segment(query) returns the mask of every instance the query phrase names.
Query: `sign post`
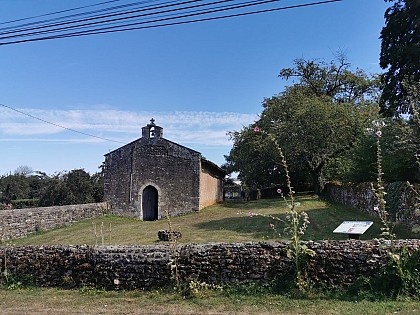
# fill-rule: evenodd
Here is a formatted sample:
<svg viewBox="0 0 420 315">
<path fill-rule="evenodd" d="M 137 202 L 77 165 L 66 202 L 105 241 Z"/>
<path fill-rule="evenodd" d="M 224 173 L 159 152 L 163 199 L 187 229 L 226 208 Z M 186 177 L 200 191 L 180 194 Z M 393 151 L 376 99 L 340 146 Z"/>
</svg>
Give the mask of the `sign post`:
<svg viewBox="0 0 420 315">
<path fill-rule="evenodd" d="M 344 221 L 332 232 L 335 233 L 339 233 L 348 234 L 348 238 L 351 239 L 360 239 L 360 235 L 364 234 L 367 230 L 369 227 L 373 225 L 373 221 Z"/>
</svg>

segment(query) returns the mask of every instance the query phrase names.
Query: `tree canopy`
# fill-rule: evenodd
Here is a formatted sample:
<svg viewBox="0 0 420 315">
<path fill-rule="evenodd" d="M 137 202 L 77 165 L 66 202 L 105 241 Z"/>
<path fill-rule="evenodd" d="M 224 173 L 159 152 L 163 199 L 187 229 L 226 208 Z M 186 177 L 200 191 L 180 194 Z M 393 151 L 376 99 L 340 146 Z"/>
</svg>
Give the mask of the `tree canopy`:
<svg viewBox="0 0 420 315">
<path fill-rule="evenodd" d="M 381 120 L 384 124 L 381 128 L 381 137 L 380 141 L 382 153 L 382 160 L 383 180 L 387 182 L 404 181 L 409 181 L 412 183 L 420 181 L 420 169 L 417 164 L 416 157 L 417 152 L 420 145 L 420 129 L 418 124 L 412 119 L 403 119 L 388 118 Z M 377 136 L 373 129 L 367 131 L 354 147 L 344 155 L 330 161 L 326 167 L 326 174 L 327 178 L 344 182 L 363 182 L 376 181 L 378 173 L 377 166 L 377 158 L 375 153 L 377 148 Z"/>
<path fill-rule="evenodd" d="M 378 84 L 377 79 L 369 76 L 361 70 L 351 71 L 350 66 L 344 58 L 340 57 L 335 61 L 328 63 L 313 60 L 295 59 L 293 68 L 288 68 L 280 70 L 280 77 L 287 79 L 294 77 L 298 81 L 293 85 L 288 87 L 280 94 L 264 100 L 263 105 L 263 110 L 258 121 L 239 132 L 231 132 L 234 144 L 230 154 L 226 157 L 230 170 L 241 172 L 239 177 L 252 187 L 262 187 L 274 184 L 281 184 L 281 167 L 278 154 L 269 140 L 253 135 L 253 129 L 257 127 L 272 135 L 281 147 L 286 157 L 295 187 L 299 181 L 311 180 L 314 189 L 318 194 L 322 190 L 324 181 L 323 170 L 328 161 L 337 157 L 352 148 L 361 137 L 373 118 L 377 114 L 378 108 L 375 102 Z"/>
<path fill-rule="evenodd" d="M 411 112 L 408 98 L 409 86 L 419 84 L 420 80 L 420 1 L 416 0 L 387 0 L 394 3 L 385 11 L 385 25 L 381 32 L 381 41 L 380 66 L 387 71 L 382 75 L 383 92 L 380 101 L 382 112 L 389 116 L 397 116 Z"/>
<path fill-rule="evenodd" d="M 0 204 L 12 204 L 15 208 L 31 206 L 48 206 L 99 202 L 103 200 L 103 188 L 102 173 L 97 173 L 91 175 L 82 169 L 76 169 L 69 172 L 58 173 L 50 176 L 42 172 L 33 172 L 31 168 L 26 166 L 21 166 L 12 174 L 0 176 Z"/>
</svg>

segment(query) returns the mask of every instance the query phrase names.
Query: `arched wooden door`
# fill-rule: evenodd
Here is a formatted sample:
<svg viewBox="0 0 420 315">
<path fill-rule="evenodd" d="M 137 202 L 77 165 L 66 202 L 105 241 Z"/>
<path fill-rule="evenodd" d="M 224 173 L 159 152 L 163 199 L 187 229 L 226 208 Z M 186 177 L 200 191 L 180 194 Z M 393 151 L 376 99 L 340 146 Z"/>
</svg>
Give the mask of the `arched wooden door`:
<svg viewBox="0 0 420 315">
<path fill-rule="evenodd" d="M 148 186 L 143 190 L 142 197 L 142 198 L 143 220 L 147 221 L 151 221 L 159 219 L 158 218 L 158 192 L 156 188 L 152 186 Z"/>
</svg>

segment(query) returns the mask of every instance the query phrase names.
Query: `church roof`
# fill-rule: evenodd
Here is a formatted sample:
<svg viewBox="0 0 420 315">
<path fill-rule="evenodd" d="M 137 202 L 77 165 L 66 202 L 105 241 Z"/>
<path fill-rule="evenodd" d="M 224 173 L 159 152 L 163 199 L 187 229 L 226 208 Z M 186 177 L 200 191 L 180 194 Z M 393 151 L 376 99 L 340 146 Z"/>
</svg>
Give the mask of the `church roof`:
<svg viewBox="0 0 420 315">
<path fill-rule="evenodd" d="M 163 128 L 155 124 L 155 120 L 152 118 L 150 123 L 146 126 L 142 128 L 142 137 L 139 138 L 108 153 L 104 155 L 107 156 L 124 148 L 133 145 L 134 143 L 143 141 L 143 139 L 147 139 L 150 135 L 149 132 L 150 128 L 155 128 L 153 129 L 154 131 L 156 127 L 158 131 L 158 136 L 159 140 L 162 140 L 172 144 L 183 148 L 200 155 L 201 159 L 201 163 L 206 164 L 220 173 L 226 176 L 227 172 L 214 163 L 201 156 L 201 153 L 197 151 L 182 145 L 174 142 L 170 140 L 166 139 L 161 136 L 163 133 Z"/>
</svg>

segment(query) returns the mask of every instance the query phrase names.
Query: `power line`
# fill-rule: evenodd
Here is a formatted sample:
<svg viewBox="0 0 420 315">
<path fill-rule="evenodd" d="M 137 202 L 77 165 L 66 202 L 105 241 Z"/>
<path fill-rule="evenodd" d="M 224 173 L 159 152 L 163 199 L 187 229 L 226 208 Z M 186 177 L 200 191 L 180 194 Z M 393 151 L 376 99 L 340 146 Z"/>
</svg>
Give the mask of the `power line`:
<svg viewBox="0 0 420 315">
<path fill-rule="evenodd" d="M 186 1 L 180 2 L 175 1 L 165 2 L 158 6 L 143 6 L 136 10 L 126 11 L 118 11 L 112 14 L 104 15 L 98 15 L 83 19 L 74 20 L 70 20 L 59 23 L 51 24 L 47 24 L 36 27 L 20 29 L 13 30 L 13 28 L 9 28 L 10 30 L 6 32 L 1 32 L 0 35 L 18 33 L 33 30 L 53 27 L 57 26 L 61 26 L 70 24 L 81 23 L 89 21 L 108 18 L 116 16 L 125 15 L 131 14 L 139 12 L 153 10 L 186 4 L 200 1 L 204 0 L 190 0 Z M 81 24 L 80 26 L 88 25 L 93 24 L 106 23 L 109 21 L 115 21 L 113 20 L 106 20 L 104 21 L 100 21 L 89 23 Z M 154 1 L 142 1 L 134 4 L 143 4 L 152 2 Z M 69 27 L 71 28 L 78 27 L 78 25 L 74 26 Z M 134 18 L 129 16 L 127 19 Z M 228 1 L 235 1 L 233 0 L 225 0 Z M 84 13 L 80 13 L 81 16 Z M 58 19 L 64 19 L 64 17 Z M 209 3 L 205 5 L 210 5 Z M 89 14 L 88 12 L 84 14 Z"/>
<path fill-rule="evenodd" d="M 170 26 L 215 20 L 229 18 L 251 15 L 290 9 L 324 4 L 341 1 L 343 0 L 329 0 L 309 3 L 262 10 L 225 15 L 175 22 L 155 24 L 155 25 L 143 25 L 146 24 L 157 23 L 177 19 L 183 19 L 205 14 L 212 14 L 222 12 L 228 10 L 239 9 L 259 4 L 264 4 L 281 1 L 282 0 L 267 0 L 263 1 L 255 1 L 245 2 L 240 4 L 216 8 L 211 8 L 207 10 L 200 10 L 200 12 L 180 14 L 170 18 L 160 18 L 145 22 L 130 23 L 118 26 L 95 28 L 83 31 L 73 32 L 42 37 L 36 37 L 12 41 L 0 42 L 0 45 L 6 45 L 29 42 L 62 38 L 83 36 L 118 32 Z M 47 32 L 64 32 L 61 30 L 54 30 L 54 29 Z M 164 13 L 171 12 L 169 9 L 158 13 Z M 217 3 L 224 2 L 228 0 L 214 2 Z M 86 28 L 89 26 L 79 27 L 80 28 Z M 27 34 L 24 36 L 31 36 L 31 34 Z M 144 13 L 143 15 L 138 15 L 145 17 Z"/>
<path fill-rule="evenodd" d="M 83 6 L 75 8 L 63 10 L 45 14 L 35 16 L 24 18 L 14 20 L 3 22 L 0 23 L 0 25 L 8 24 L 16 22 L 28 20 L 41 17 L 59 14 L 62 13 L 73 11 L 90 7 L 97 6 L 114 2 L 122 1 L 120 0 L 110 0 L 108 1 L 107 1 L 91 5 Z"/>
<path fill-rule="evenodd" d="M 1 103 L 0 102 L 0 106 L 4 107 L 11 110 L 21 114 L 32 118 L 51 125 L 67 130 L 73 132 L 87 136 L 107 141 L 116 143 L 120 143 L 125 144 L 124 142 L 119 141 L 106 138 L 90 134 L 80 131 L 70 128 L 51 122 L 38 117 L 32 115 L 14 108 Z"/>
<path fill-rule="evenodd" d="M 61 20 L 65 20 L 69 18 L 80 16 L 90 15 L 101 12 L 111 11 L 123 8 L 137 6 L 142 4 L 155 2 L 161 0 L 143 0 L 145 1 L 131 3 L 112 7 L 97 10 L 78 13 L 59 17 L 50 19 L 33 22 L 18 25 L 14 26 L 0 28 L 0 30 L 15 29 L 21 27 L 39 24 Z M 0 23 L 0 25 L 5 24 L 10 24 L 17 21 L 25 20 L 45 16 L 56 14 L 63 12 L 71 11 L 82 8 L 84 7 L 79 8 L 61 11 L 56 12 L 39 16 L 11 21 Z M 178 0 L 173 0 L 169 2 L 175 2 Z M 116 1 L 122 1 L 120 0 L 113 0 Z M 100 3 L 99 5 L 104 3 Z"/>
<path fill-rule="evenodd" d="M 168 4 L 151 7 L 147 6 L 137 10 L 107 15 L 97 16 L 88 19 L 68 21 L 63 23 L 48 25 L 44 25 L 37 28 L 30 28 L 22 30 L 13 31 L 0 33 L 0 35 L 25 31 L 36 29 L 53 27 L 54 26 L 60 26 L 69 24 L 82 23 L 78 25 L 73 25 L 66 27 L 61 27 L 49 30 L 6 36 L 0 37 L 2 39 L 21 37 L 30 36 L 54 32 L 66 31 L 73 28 L 79 29 L 88 27 L 99 24 L 112 24 L 109 22 L 122 21 L 129 19 L 162 14 L 208 6 L 211 6 L 227 2 L 231 2 L 236 0 L 221 0 L 202 4 L 198 4 L 165 10 L 156 12 L 152 12 L 106 20 L 84 23 L 84 22 L 89 21 L 130 14 L 147 11 L 151 11 L 159 9 L 166 9 L 170 7 L 183 5 L 184 4 L 189 4 L 204 1 L 202 0 L 187 0 L 189 1 L 180 2 L 173 4 Z M 252 1 L 245 2 L 238 4 L 233 4 L 230 6 L 217 7 L 206 10 L 201 10 L 196 12 L 202 12 L 199 14 L 207 14 L 214 13 L 213 9 L 218 8 L 224 8 L 225 10 L 229 10 L 258 5 L 281 1 L 282 0 L 254 0 Z M 119 26 L 121 27 L 135 25 L 135 23 Z M 183 14 L 175 18 L 183 18 L 186 13 Z M 103 30 L 101 29 L 94 29 L 90 31 Z M 109 27 L 105 27 L 102 29 L 106 29 Z"/>
<path fill-rule="evenodd" d="M 211 8 L 207 10 L 206 9 L 194 11 L 187 12 L 182 15 L 177 16 L 168 18 L 159 18 L 151 21 L 141 22 L 137 22 L 118 26 L 98 28 L 82 32 L 77 32 L 72 34 L 77 34 L 87 32 L 96 32 L 104 30 L 108 30 L 113 29 L 130 26 L 147 24 L 189 17 L 206 14 L 208 14 L 230 10 L 233 10 L 258 5 L 281 1 L 282 0 L 255 0 L 253 1 L 244 2 L 238 5 L 228 5 Z M 125 20 L 131 18 L 143 17 L 150 16 L 163 13 L 173 12 L 186 9 L 197 8 L 205 6 L 224 3 L 234 1 L 232 0 L 221 0 L 213 2 L 195 5 L 191 6 L 172 9 L 158 12 L 154 12 L 138 15 L 131 17 L 120 18 L 109 20 L 107 21 L 114 21 Z M 54 30 L 50 30 L 12 36 L 0 37 L 0 39 L 12 38 L 16 37 L 37 35 L 42 34 L 59 31 L 66 31 L 70 28 L 83 28 L 88 27 L 93 24 L 103 23 L 101 20 L 100 22 L 96 22 L 67 27 L 62 28 L 58 28 Z"/>
<path fill-rule="evenodd" d="M 111 33 L 131 30 L 135 30 L 168 26 L 184 24 L 228 18 L 276 11 L 294 8 L 317 5 L 341 1 L 343 0 L 330 0 L 328 1 L 323 1 L 277 8 L 249 12 L 208 18 L 184 21 L 181 22 L 167 23 L 138 27 L 127 27 L 130 26 L 139 25 L 149 23 L 153 23 L 176 19 L 189 17 L 197 15 L 213 13 L 228 10 L 226 9 L 222 9 L 206 11 L 199 14 L 194 14 L 182 15 L 171 18 L 153 20 L 148 22 L 132 23 L 119 26 L 99 28 L 86 31 L 69 33 L 67 34 L 60 34 L 47 37 L 39 37 L 23 40 L 19 40 L 0 43 L 0 45 L 4 45 L 28 42 L 61 38 L 82 36 L 98 34 Z M 265 3 L 279 1 L 281 0 L 267 0 L 269 1 L 264 1 Z M 244 5 L 237 6 L 234 8 L 245 6 L 249 6 L 249 3 Z M 121 29 L 114 29 L 119 28 Z"/>
</svg>

